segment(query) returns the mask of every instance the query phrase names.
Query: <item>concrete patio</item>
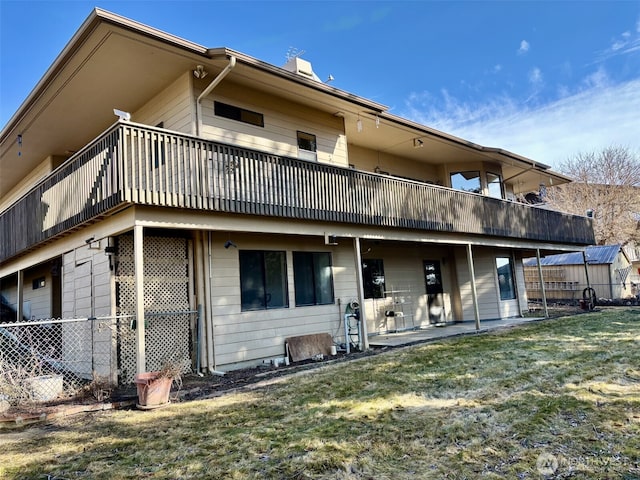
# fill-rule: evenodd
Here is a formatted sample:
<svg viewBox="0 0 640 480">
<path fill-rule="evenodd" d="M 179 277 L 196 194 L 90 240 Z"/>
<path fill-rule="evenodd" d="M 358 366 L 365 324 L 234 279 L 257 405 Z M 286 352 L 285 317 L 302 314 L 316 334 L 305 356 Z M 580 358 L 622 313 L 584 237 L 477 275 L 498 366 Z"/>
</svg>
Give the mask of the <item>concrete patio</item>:
<svg viewBox="0 0 640 480">
<path fill-rule="evenodd" d="M 507 327 L 510 327 L 544 319 L 544 317 L 515 317 L 511 318 L 492 320 L 484 320 L 480 322 L 480 327 L 477 331 L 475 321 L 466 321 L 446 324 L 442 326 L 431 326 L 427 328 L 407 330 L 371 336 L 369 338 L 369 346 L 373 348 L 395 347 L 407 345 L 443 338 L 476 333 L 480 333 Z"/>
</svg>

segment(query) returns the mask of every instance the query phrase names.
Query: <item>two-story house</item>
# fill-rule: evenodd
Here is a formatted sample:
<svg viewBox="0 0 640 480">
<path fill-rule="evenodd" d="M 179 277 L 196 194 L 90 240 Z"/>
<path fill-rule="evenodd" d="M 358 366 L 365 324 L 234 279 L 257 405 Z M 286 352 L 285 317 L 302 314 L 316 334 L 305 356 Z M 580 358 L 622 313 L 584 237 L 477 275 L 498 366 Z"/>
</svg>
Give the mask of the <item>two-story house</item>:
<svg viewBox="0 0 640 480">
<path fill-rule="evenodd" d="M 17 318 L 80 317 L 126 319 L 113 328 L 92 331 L 86 342 L 103 341 L 119 372 L 155 368 L 168 347 L 182 348 L 194 364 L 207 370 L 232 369 L 283 355 L 286 337 L 328 332 L 339 347 L 355 334 L 355 343 L 366 349 L 369 336 L 387 331 L 518 316 L 527 310 L 522 259 L 540 254 L 580 250 L 594 241 L 591 219 L 542 209 L 517 201 L 526 193 L 570 181 L 545 165 L 502 149 L 484 147 L 392 114 L 385 106 L 320 81 L 307 61 L 295 56 L 282 69 L 228 48 L 207 48 L 97 8 L 93 11 L 0 133 L 0 283 L 5 303 L 15 308 Z M 359 321 L 345 328 L 345 314 L 359 307 Z M 153 332 L 160 316 L 168 326 Z"/>
</svg>

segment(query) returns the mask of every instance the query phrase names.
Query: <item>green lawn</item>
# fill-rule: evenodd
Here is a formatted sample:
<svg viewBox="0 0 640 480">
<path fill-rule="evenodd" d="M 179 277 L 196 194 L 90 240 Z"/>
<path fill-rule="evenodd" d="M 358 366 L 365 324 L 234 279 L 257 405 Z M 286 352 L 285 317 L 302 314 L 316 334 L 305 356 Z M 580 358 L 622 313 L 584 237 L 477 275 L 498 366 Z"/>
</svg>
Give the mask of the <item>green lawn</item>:
<svg viewBox="0 0 640 480">
<path fill-rule="evenodd" d="M 228 394 L 219 398 L 176 404 L 156 411 L 115 411 L 71 418 L 48 427 L 0 435 L 0 478 L 97 479 L 146 478 L 313 479 L 508 478 L 538 479 L 543 478 L 640 479 L 640 308 L 628 308 L 564 317 L 497 332 L 457 338 L 402 349 L 356 361 L 331 365 L 257 390 Z"/>
</svg>

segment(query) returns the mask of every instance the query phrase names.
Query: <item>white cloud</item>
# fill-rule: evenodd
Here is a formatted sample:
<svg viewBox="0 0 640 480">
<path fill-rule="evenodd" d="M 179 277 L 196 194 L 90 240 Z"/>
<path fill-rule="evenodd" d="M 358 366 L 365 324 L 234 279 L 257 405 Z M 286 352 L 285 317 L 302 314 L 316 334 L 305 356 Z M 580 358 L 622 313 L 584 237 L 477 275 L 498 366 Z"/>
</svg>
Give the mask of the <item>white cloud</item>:
<svg viewBox="0 0 640 480">
<path fill-rule="evenodd" d="M 636 24 L 635 32 L 625 31 L 618 36 L 618 38 L 613 39 L 609 47 L 606 49 L 597 53 L 596 60 L 601 62 L 615 56 L 628 54 L 640 51 L 640 20 L 638 20 Z"/>
<path fill-rule="evenodd" d="M 543 81 L 543 76 L 541 71 L 538 67 L 534 67 L 529 73 L 529 81 L 532 85 L 536 86 L 540 85 Z"/>
<path fill-rule="evenodd" d="M 598 150 L 611 145 L 621 145 L 640 153 L 640 139 L 638 135 L 640 124 L 637 114 L 640 109 L 640 78 L 629 82 L 614 85 L 586 84 L 583 90 L 545 105 L 530 107 L 507 97 L 499 97 L 483 103 L 472 103 L 460 102 L 447 93 L 445 102 L 438 108 L 433 106 L 438 99 L 431 96 L 413 96 L 409 111 L 402 114 L 416 121 L 485 146 L 499 147 L 552 166 L 578 153 Z M 423 100 L 429 108 L 422 110 Z"/>
<path fill-rule="evenodd" d="M 610 83 L 609 77 L 604 67 L 600 66 L 597 71 L 587 76 L 582 82 L 586 88 L 603 88 L 609 85 Z"/>
<path fill-rule="evenodd" d="M 530 47 L 530 45 L 526 40 L 522 40 L 520 44 L 520 46 L 517 52 L 519 53 L 517 54 L 524 54 L 529 51 Z"/>
</svg>

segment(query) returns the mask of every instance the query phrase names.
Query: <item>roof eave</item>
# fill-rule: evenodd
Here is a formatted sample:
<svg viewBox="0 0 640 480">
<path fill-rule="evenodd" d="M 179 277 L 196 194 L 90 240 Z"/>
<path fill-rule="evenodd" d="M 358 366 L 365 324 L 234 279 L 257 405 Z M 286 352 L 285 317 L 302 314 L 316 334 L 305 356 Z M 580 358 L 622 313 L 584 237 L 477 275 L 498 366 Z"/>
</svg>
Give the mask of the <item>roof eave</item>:
<svg viewBox="0 0 640 480">
<path fill-rule="evenodd" d="M 12 133 L 20 121 L 43 93 L 51 82 L 64 67 L 73 55 L 80 49 L 84 42 L 100 24 L 107 23 L 165 42 L 199 55 L 206 56 L 208 51 L 205 47 L 143 24 L 99 8 L 94 8 L 87 18 L 65 46 L 48 69 L 4 127 L 0 133 L 0 145 L 4 142 Z"/>
</svg>

